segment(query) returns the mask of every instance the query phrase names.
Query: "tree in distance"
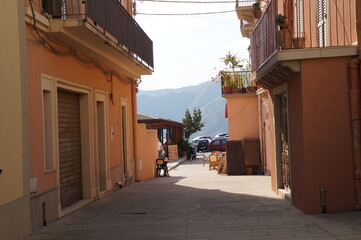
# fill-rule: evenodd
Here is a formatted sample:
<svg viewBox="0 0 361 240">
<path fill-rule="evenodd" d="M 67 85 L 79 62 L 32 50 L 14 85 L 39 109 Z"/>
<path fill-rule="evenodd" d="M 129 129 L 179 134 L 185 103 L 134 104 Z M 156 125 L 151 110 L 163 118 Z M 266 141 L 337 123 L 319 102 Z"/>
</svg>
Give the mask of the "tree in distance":
<svg viewBox="0 0 361 240">
<path fill-rule="evenodd" d="M 192 115 L 188 109 L 185 110 L 185 116 L 182 120 L 182 121 L 184 125 L 185 135 L 186 139 L 189 139 L 189 135 L 190 136 L 198 131 L 199 131 L 204 127 L 204 123 L 202 121 L 202 113 L 200 109 L 201 108 L 195 108 L 193 109 L 193 113 Z"/>
</svg>

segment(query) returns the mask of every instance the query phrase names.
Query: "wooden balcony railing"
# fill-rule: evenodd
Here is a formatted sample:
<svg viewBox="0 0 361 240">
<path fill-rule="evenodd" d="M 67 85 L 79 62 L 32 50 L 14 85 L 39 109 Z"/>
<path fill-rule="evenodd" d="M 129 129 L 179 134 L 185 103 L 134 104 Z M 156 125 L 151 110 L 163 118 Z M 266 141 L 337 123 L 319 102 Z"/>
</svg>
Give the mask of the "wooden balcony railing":
<svg viewBox="0 0 361 240">
<path fill-rule="evenodd" d="M 277 13 L 277 4 L 276 6 L 277 1 L 271 1 L 264 12 L 262 17 L 253 31 L 250 36 L 251 51 L 250 55 L 251 61 L 252 72 L 255 72 L 259 67 L 271 54 L 277 50 L 277 28 L 275 21 Z"/>
<path fill-rule="evenodd" d="M 313 0 L 294 0 L 294 8 L 282 9 L 277 9 L 277 0 L 270 0 L 265 10 L 262 17 L 253 31 L 250 35 L 251 51 L 251 58 L 252 72 L 254 72 L 276 51 L 280 49 L 284 50 L 298 48 L 315 48 L 334 47 L 355 45 L 357 41 L 356 31 L 355 0 L 342 1 L 326 0 L 320 1 L 317 6 Z M 287 16 L 288 26 L 289 44 L 285 47 L 281 47 L 284 35 L 278 33 L 278 27 L 275 22 L 276 16 L 281 12 Z"/>
<path fill-rule="evenodd" d="M 103 31 L 113 36 L 116 40 L 118 45 L 125 47 L 130 53 L 135 54 L 135 56 L 138 60 L 142 61 L 152 69 L 154 68 L 153 59 L 153 44 L 151 40 L 133 18 L 121 4 L 121 1 L 113 0 L 46 0 L 47 4 L 45 4 L 46 8 L 49 8 L 53 17 L 57 18 L 66 19 L 83 18 Z"/>
</svg>

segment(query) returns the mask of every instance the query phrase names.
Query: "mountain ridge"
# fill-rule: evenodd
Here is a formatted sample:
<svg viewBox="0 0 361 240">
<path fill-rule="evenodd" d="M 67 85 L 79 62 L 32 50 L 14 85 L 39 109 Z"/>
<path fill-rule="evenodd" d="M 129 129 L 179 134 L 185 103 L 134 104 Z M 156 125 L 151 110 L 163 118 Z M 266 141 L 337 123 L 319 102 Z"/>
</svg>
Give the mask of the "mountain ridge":
<svg viewBox="0 0 361 240">
<path fill-rule="evenodd" d="M 228 132 L 228 127 L 227 120 L 224 116 L 224 112 L 226 100 L 221 95 L 220 85 L 214 83 L 210 81 L 191 86 L 172 89 L 150 90 L 143 90 L 139 91 L 137 96 L 138 106 L 138 112 L 176 121 L 181 122 L 187 108 L 192 113 L 194 108 L 200 108 L 202 112 L 202 121 L 205 125 L 202 130 L 192 135 L 191 137 L 207 135 L 213 137 L 217 134 L 223 132 Z"/>
</svg>

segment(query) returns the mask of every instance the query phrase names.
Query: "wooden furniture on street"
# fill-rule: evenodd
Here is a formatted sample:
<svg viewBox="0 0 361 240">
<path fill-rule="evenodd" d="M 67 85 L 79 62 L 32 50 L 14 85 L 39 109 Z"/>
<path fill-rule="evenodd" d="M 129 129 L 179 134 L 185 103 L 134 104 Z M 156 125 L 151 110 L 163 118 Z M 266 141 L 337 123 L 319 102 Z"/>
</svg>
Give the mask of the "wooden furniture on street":
<svg viewBox="0 0 361 240">
<path fill-rule="evenodd" d="M 220 159 L 219 155 L 213 152 L 209 155 L 208 160 L 209 158 L 209 170 L 213 169 L 217 169 L 218 171 L 218 166 Z"/>
</svg>

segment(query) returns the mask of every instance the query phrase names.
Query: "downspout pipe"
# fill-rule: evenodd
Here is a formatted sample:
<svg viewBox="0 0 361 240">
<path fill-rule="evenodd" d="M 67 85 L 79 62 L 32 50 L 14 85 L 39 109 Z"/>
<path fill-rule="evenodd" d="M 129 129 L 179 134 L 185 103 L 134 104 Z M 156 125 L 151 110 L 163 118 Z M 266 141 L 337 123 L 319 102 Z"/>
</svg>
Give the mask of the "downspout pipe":
<svg viewBox="0 0 361 240">
<path fill-rule="evenodd" d="M 361 104 L 360 83 L 360 57 L 358 56 L 351 60 L 348 65 L 349 79 L 349 84 L 350 88 L 349 91 L 350 95 L 351 119 L 352 134 L 353 150 L 354 172 L 354 178 L 356 194 L 356 202 L 355 209 L 361 210 L 361 134 L 361 115 L 360 108 Z"/>
</svg>

